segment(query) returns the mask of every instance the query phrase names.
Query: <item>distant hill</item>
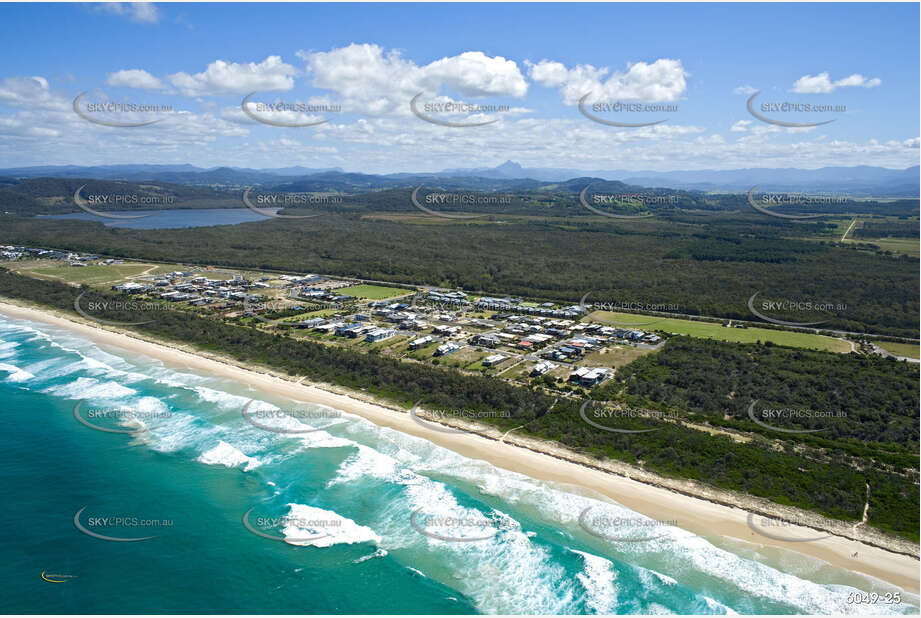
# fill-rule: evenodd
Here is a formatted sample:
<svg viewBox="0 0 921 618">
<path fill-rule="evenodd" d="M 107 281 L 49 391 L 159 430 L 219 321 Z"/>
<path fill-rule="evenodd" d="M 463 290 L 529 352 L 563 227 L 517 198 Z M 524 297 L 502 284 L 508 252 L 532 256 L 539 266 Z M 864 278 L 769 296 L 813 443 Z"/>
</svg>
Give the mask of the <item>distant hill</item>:
<svg viewBox="0 0 921 618">
<path fill-rule="evenodd" d="M 665 187 L 705 192 L 745 192 L 755 185 L 760 185 L 760 190 L 777 191 L 802 191 L 847 193 L 856 196 L 901 197 L 917 197 L 921 191 L 919 180 L 921 168 L 915 166 L 904 169 L 895 169 L 867 166 L 845 167 L 828 167 L 812 170 L 793 168 L 753 168 L 733 170 L 704 170 L 659 172 L 653 171 L 593 170 L 589 171 L 565 168 L 525 168 L 511 160 L 492 168 L 455 168 L 442 170 L 441 174 L 453 176 L 475 175 L 486 178 L 529 178 L 546 182 L 559 182 L 576 177 L 594 177 L 620 181 L 632 185 Z"/>
<path fill-rule="evenodd" d="M 191 165 L 155 165 L 133 164 L 83 167 L 79 166 L 46 166 L 0 169 L 0 178 L 19 179 L 45 177 L 154 182 L 233 189 L 256 185 L 266 188 L 284 188 L 291 191 L 333 191 L 352 192 L 380 190 L 424 182 L 442 185 L 487 190 L 512 189 L 530 189 L 542 184 L 565 182 L 574 178 L 591 178 L 618 181 L 632 186 L 659 187 L 707 193 L 744 193 L 757 184 L 760 191 L 794 191 L 836 193 L 859 197 L 917 197 L 921 191 L 919 166 L 897 169 L 867 166 L 845 167 L 828 167 L 812 170 L 793 168 L 756 168 L 729 170 L 668 171 L 584 170 L 561 168 L 527 168 L 513 161 L 507 161 L 498 166 L 486 168 L 453 168 L 434 173 L 367 174 L 347 172 L 338 167 L 325 168 L 289 167 L 261 169 L 230 167 L 201 168 Z"/>
</svg>

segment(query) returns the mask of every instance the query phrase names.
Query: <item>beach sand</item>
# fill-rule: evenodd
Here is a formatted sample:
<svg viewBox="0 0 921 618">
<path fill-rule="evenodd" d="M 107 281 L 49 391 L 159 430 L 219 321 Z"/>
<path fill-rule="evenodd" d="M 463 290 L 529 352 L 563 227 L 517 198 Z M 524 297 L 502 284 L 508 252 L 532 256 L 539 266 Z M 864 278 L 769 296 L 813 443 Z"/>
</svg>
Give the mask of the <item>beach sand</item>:
<svg viewBox="0 0 921 618">
<path fill-rule="evenodd" d="M 354 397 L 250 369 L 165 344 L 157 343 L 81 321 L 49 310 L 0 301 L 0 314 L 47 323 L 84 333 L 96 341 L 160 360 L 173 366 L 222 376 L 295 401 L 324 405 L 362 417 L 378 425 L 423 438 L 467 457 L 486 461 L 498 467 L 520 473 L 536 479 L 566 484 L 601 494 L 632 510 L 661 521 L 675 521 L 679 527 L 709 539 L 728 537 L 762 546 L 782 548 L 817 558 L 838 567 L 864 574 L 894 585 L 912 594 L 919 595 L 919 559 L 839 536 L 832 536 L 807 542 L 778 541 L 755 533 L 748 524 L 749 511 L 695 497 L 525 448 L 472 433 L 450 433 L 431 428 L 413 419 L 407 412 L 364 401 Z M 792 525 L 783 527 L 782 534 L 790 537 L 813 538 L 819 536 L 814 529 Z"/>
</svg>

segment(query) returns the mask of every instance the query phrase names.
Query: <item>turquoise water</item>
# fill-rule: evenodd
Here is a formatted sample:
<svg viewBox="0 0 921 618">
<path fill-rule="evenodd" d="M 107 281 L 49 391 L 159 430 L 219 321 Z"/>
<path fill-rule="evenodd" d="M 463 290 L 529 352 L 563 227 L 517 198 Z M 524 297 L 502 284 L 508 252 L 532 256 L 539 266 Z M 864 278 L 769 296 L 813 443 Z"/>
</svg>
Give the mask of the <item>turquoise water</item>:
<svg viewBox="0 0 921 618">
<path fill-rule="evenodd" d="M 61 219 L 74 219 L 101 222 L 107 226 L 136 229 L 168 229 L 222 225 L 231 225 L 255 221 L 267 221 L 272 220 L 241 206 L 240 208 L 187 209 L 110 211 L 106 214 L 125 215 L 150 215 L 143 218 L 126 220 L 108 219 L 83 212 L 57 215 L 46 215 L 50 218 Z"/>
<path fill-rule="evenodd" d="M 67 329 L 0 316 L 0 399 L 5 431 L 0 432 L 0 484 L 6 493 L 0 567 L 5 585 L 0 604 L 4 613 L 696 613 L 917 613 L 917 599 L 903 594 L 901 606 L 848 604 L 847 595 L 857 590 L 893 592 L 891 587 L 795 554 L 767 557 L 757 546 L 702 538 L 674 526 L 645 527 L 642 516 L 569 488 L 529 479 L 334 410 L 292 404 L 234 382 L 99 344 Z M 579 526 L 579 517 L 585 508 L 620 519 L 618 540 L 602 539 Z M 88 532 L 121 539 L 153 537 L 142 541 L 106 541 L 80 531 L 73 518 Z M 99 432 L 74 418 L 78 416 L 95 427 L 131 433 Z"/>
</svg>

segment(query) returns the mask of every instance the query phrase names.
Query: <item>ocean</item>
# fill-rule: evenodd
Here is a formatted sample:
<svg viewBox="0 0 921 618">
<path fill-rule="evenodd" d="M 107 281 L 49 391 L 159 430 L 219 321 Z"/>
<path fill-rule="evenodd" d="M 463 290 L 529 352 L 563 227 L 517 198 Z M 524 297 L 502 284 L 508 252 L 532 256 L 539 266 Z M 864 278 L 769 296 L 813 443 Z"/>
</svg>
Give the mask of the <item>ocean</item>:
<svg viewBox="0 0 921 618">
<path fill-rule="evenodd" d="M 662 614 L 918 613 L 918 598 L 901 593 L 901 604 L 849 604 L 856 592 L 894 593 L 891 586 L 798 554 L 766 550 L 755 544 L 698 536 L 671 524 L 654 521 L 579 489 L 530 479 L 330 408 L 294 404 L 242 384 L 98 343 L 70 329 L 0 315 L 0 397 L 4 428 L 0 435 L 0 483 L 6 494 L 0 565 L 5 585 L 0 604 L 3 613 L 141 613 Z"/>
</svg>

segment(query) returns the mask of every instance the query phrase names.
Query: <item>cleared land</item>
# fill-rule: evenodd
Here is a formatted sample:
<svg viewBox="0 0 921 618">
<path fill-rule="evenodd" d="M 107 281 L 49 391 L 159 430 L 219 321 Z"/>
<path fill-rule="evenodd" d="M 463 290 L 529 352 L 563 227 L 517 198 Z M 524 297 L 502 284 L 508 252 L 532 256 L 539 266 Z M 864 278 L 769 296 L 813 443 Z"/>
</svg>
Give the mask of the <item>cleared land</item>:
<svg viewBox="0 0 921 618">
<path fill-rule="evenodd" d="M 881 341 L 876 344 L 891 353 L 899 356 L 918 359 L 921 358 L 919 354 L 919 346 L 915 344 L 902 343 L 883 341 Z"/>
<path fill-rule="evenodd" d="M 51 279 L 79 285 L 84 284 L 96 287 L 107 287 L 153 270 L 155 266 L 151 264 L 133 263 L 106 265 L 99 265 L 75 266 L 63 265 L 59 262 L 24 262 L 22 267 L 13 269 L 18 272 L 40 278 Z"/>
<path fill-rule="evenodd" d="M 618 326 L 645 324 L 637 327 L 647 331 L 662 331 L 667 333 L 741 343 L 770 342 L 779 345 L 844 353 L 849 353 L 851 348 L 848 342 L 840 339 L 814 334 L 766 329 L 756 327 L 740 328 L 729 328 L 717 323 L 670 318 L 659 318 L 652 316 L 604 311 L 596 311 L 588 316 L 587 320 Z"/>
<path fill-rule="evenodd" d="M 380 300 L 409 294 L 413 291 L 402 288 L 395 288 L 368 284 L 357 285 L 338 289 L 335 291 L 340 294 L 350 295 L 359 298 L 374 300 Z"/>
</svg>

